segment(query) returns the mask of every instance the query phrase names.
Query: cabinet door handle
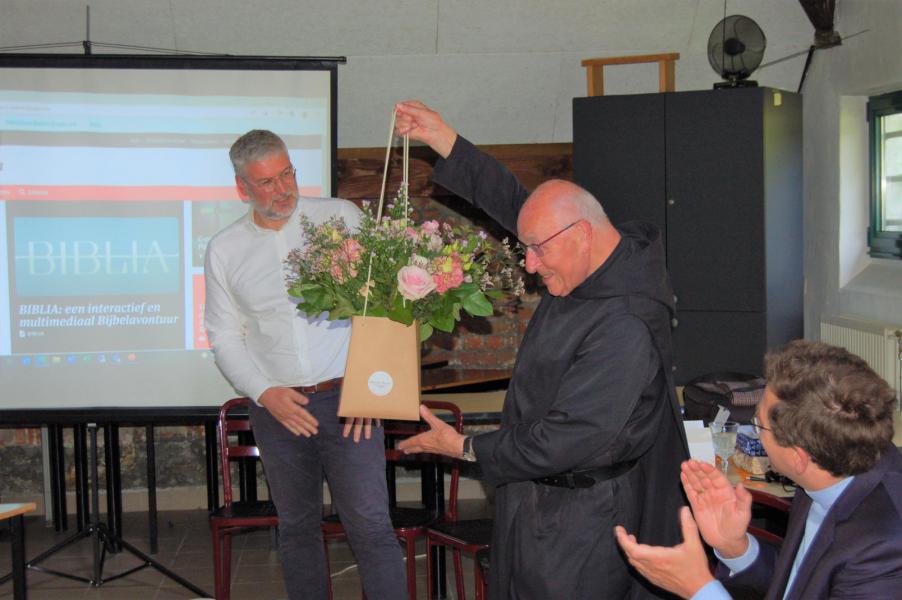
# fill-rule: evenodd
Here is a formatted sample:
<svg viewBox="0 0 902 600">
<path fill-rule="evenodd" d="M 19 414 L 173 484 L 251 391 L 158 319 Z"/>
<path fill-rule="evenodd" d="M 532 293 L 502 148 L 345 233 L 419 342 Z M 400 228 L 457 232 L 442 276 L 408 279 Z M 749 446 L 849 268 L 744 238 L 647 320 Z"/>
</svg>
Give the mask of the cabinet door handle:
<svg viewBox="0 0 902 600">
<path fill-rule="evenodd" d="M 679 323 L 677 318 L 672 318 L 671 323 L 673 329 L 677 328 Z"/>
<path fill-rule="evenodd" d="M 673 198 L 669 198 L 666 203 L 670 206 L 674 206 L 675 205 L 675 201 Z"/>
</svg>

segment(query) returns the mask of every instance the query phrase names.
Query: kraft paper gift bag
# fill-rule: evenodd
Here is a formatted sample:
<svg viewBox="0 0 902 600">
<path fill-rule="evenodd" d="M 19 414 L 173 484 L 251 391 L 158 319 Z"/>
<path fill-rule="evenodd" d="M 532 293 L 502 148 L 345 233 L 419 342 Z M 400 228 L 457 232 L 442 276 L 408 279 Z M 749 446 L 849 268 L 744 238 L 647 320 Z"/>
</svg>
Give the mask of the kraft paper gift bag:
<svg viewBox="0 0 902 600">
<path fill-rule="evenodd" d="M 352 316 L 352 331 L 338 414 L 343 417 L 362 417 L 419 421 L 420 365 L 419 328 L 416 322 L 409 326 L 382 317 Z"/>
</svg>

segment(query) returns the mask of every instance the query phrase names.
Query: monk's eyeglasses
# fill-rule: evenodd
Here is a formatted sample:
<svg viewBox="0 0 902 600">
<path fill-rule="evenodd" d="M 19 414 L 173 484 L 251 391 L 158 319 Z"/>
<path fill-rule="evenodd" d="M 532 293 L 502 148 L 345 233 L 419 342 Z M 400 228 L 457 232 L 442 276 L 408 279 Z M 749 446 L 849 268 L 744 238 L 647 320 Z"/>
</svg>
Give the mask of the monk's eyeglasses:
<svg viewBox="0 0 902 600">
<path fill-rule="evenodd" d="M 539 243 L 531 244 L 525 244 L 522 242 L 518 242 L 518 245 L 525 256 L 527 251 L 531 250 L 539 258 L 543 257 L 545 253 L 543 246 L 547 244 L 584 219 L 578 219 Z"/>
</svg>

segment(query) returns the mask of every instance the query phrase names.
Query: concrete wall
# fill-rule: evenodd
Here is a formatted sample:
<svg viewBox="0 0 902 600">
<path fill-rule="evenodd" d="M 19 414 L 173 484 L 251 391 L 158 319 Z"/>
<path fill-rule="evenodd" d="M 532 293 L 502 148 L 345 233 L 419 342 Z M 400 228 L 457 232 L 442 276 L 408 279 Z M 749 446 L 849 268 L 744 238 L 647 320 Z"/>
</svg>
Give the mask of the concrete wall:
<svg viewBox="0 0 902 600">
<path fill-rule="evenodd" d="M 818 338 L 820 319 L 836 315 L 852 315 L 887 324 L 902 325 L 902 260 L 871 259 L 867 256 L 868 194 L 868 162 L 866 104 L 868 96 L 902 88 L 902 3 L 893 0 L 839 1 L 836 27 L 845 38 L 844 45 L 816 52 L 803 90 L 804 112 L 805 265 L 806 286 L 805 307 L 805 336 Z M 866 32 L 852 37 L 858 31 Z"/>
<path fill-rule="evenodd" d="M 91 41 L 203 52 L 255 55 L 348 56 L 347 64 L 339 68 L 339 147 L 383 146 L 392 104 L 399 99 L 420 98 L 437 107 L 465 134 L 478 144 L 568 142 L 572 139 L 571 98 L 586 94 L 585 69 L 580 66 L 580 59 L 604 56 L 672 52 L 683 55 L 675 67 L 678 90 L 706 89 L 719 79 L 707 63 L 706 46 L 710 32 L 723 15 L 722 0 L 277 0 L 252 2 L 225 0 L 0 0 L 0 46 L 76 42 L 72 47 L 41 51 L 82 52 L 78 43 L 86 38 L 85 4 L 91 4 Z M 765 63 L 808 48 L 814 32 L 799 4 L 793 0 L 729 0 L 726 12 L 745 14 L 758 22 L 769 39 Z M 606 68 L 607 93 L 657 92 L 657 65 Z M 805 57 L 799 57 L 761 70 L 754 75 L 761 84 L 796 90 Z M 95 52 L 123 52 L 96 47 Z"/>
</svg>

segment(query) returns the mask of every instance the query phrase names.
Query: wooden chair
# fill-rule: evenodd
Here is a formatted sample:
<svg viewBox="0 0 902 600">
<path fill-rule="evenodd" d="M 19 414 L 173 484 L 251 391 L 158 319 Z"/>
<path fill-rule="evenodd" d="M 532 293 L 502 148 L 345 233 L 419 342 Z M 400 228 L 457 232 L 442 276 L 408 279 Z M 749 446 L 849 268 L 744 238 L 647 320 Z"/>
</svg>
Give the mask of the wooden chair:
<svg viewBox="0 0 902 600">
<path fill-rule="evenodd" d="M 234 398 L 224 403 L 219 412 L 217 428 L 222 475 L 224 504 L 211 513 L 209 520 L 213 544 L 213 550 L 215 593 L 216 600 L 230 600 L 231 554 L 231 535 L 249 528 L 271 527 L 279 525 L 275 507 L 271 501 L 255 501 L 251 502 L 233 501 L 230 466 L 231 461 L 260 460 L 259 449 L 253 444 L 246 441 L 251 428 L 246 412 L 251 401 L 247 398 Z M 242 415 L 229 414 L 241 410 Z"/>
<path fill-rule="evenodd" d="M 408 594 L 409 600 L 416 600 L 416 555 L 415 546 L 417 538 L 424 537 L 428 526 L 444 519 L 452 518 L 456 513 L 459 479 L 459 462 L 431 454 L 407 455 L 392 447 L 389 441 L 391 437 L 402 436 L 406 437 L 428 428 L 425 423 L 399 423 L 387 422 L 385 431 L 387 446 L 385 453 L 388 470 L 403 465 L 422 465 L 431 463 L 450 464 L 450 487 L 447 504 L 447 509 L 442 516 L 435 507 L 401 507 L 391 504 L 390 514 L 395 533 L 404 546 Z M 324 518 L 322 527 L 327 560 L 328 565 L 328 541 L 346 538 L 346 535 L 338 514 L 331 514 Z M 455 430 L 461 434 L 463 430 L 463 417 L 459 408 L 451 402 L 422 400 L 422 404 L 436 412 L 446 412 L 452 415 Z"/>
<path fill-rule="evenodd" d="M 749 525 L 748 532 L 759 540 L 770 543 L 779 547 L 782 543 L 786 524 L 792 503 L 790 499 L 784 498 L 759 490 L 749 489 L 753 499 L 753 517 L 756 512 L 760 513 L 760 518 L 766 521 L 778 520 L 779 522 L 769 528 L 765 526 Z M 772 519 L 768 517 L 777 517 L 777 519 Z"/>
<path fill-rule="evenodd" d="M 490 548 L 493 520 L 489 519 L 481 519 L 459 520 L 446 520 L 429 527 L 426 534 L 427 544 L 427 589 L 430 594 L 433 590 L 432 573 L 432 564 L 433 550 L 442 547 L 451 548 L 455 575 L 455 582 L 458 599 L 465 600 L 466 596 L 463 576 L 462 554 L 466 553 L 478 561 L 477 557 L 479 552 Z M 479 564 L 474 564 L 474 583 L 476 600 L 484 600 L 486 585 Z"/>
<path fill-rule="evenodd" d="M 588 59 L 582 60 L 581 65 L 587 68 L 587 86 L 588 96 L 604 96 L 604 66 L 613 65 L 657 62 L 659 66 L 659 92 L 673 92 L 675 88 L 675 61 L 680 58 L 680 53 L 663 53 L 661 54 L 622 56 Z"/>
</svg>

